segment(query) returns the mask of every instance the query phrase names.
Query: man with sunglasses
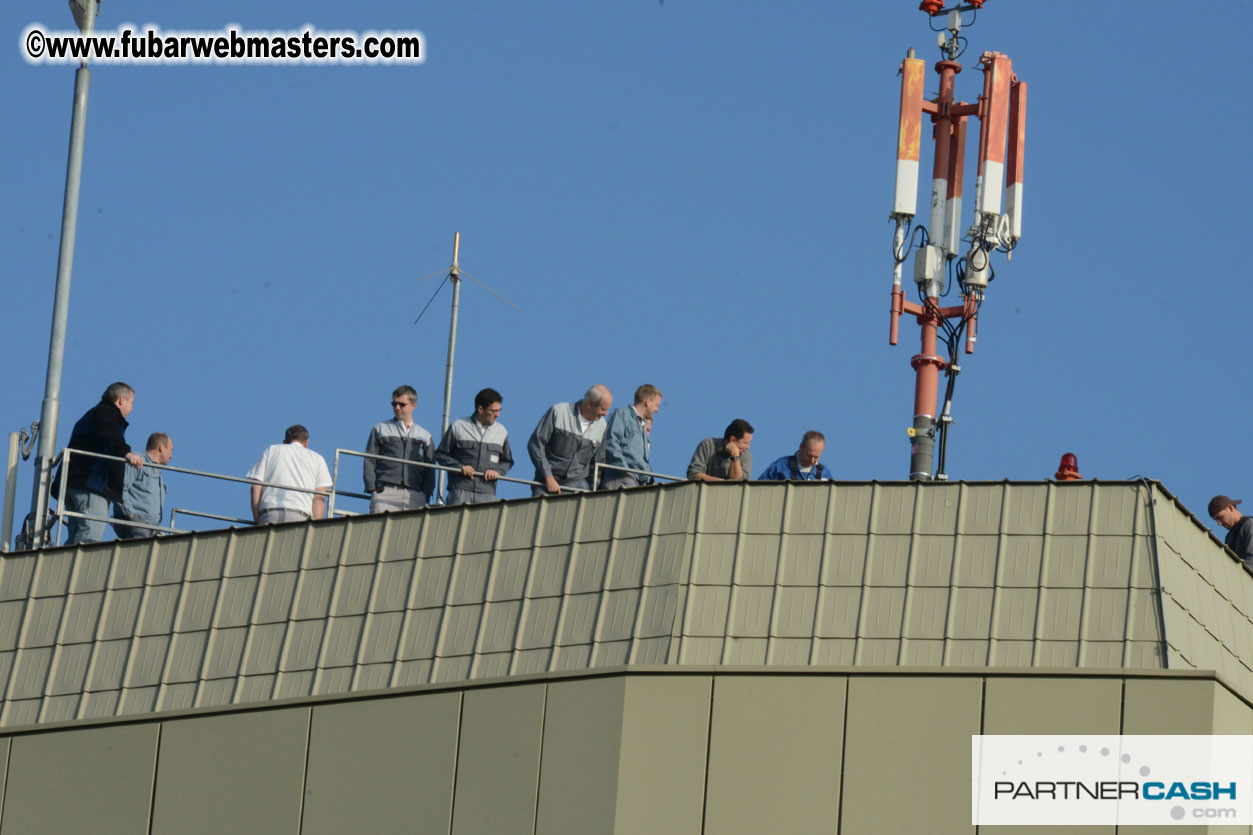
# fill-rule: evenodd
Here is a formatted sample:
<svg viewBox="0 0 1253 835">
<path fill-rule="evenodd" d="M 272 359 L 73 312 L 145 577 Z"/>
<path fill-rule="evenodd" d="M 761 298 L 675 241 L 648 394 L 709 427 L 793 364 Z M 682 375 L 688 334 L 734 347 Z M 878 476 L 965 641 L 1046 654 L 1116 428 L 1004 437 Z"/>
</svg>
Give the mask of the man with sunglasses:
<svg viewBox="0 0 1253 835">
<path fill-rule="evenodd" d="M 377 423 L 371 431 L 364 451 L 369 455 L 385 456 L 384 460 L 366 457 L 363 466 L 365 491 L 371 495 L 369 513 L 409 510 L 424 507 L 435 490 L 436 472 L 433 468 L 406 464 L 396 459 L 431 464 L 435 462 L 432 434 L 412 420 L 417 401 L 417 391 L 407 384 L 394 389 L 391 398 L 393 419 Z"/>
</svg>

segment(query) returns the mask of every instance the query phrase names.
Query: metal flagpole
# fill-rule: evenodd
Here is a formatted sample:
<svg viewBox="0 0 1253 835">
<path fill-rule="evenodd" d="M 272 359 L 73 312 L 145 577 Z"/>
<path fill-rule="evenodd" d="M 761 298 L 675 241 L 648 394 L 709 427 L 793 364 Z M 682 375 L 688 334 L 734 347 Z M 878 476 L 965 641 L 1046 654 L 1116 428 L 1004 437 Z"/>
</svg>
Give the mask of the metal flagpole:
<svg viewBox="0 0 1253 835">
<path fill-rule="evenodd" d="M 448 431 L 450 420 L 454 363 L 459 306 L 460 282 L 460 275 L 458 263 L 459 251 L 459 231 L 454 238 L 454 254 L 448 277 L 452 283 L 453 290 L 444 393 L 444 404 L 441 428 L 441 440 Z M 447 475 L 441 469 L 438 473 L 437 494 L 443 495 Z"/>
<path fill-rule="evenodd" d="M 32 504 L 32 548 L 41 548 L 44 544 L 51 465 L 55 454 L 59 419 L 59 395 L 65 347 L 70 286 L 74 252 L 84 144 L 86 111 L 90 75 L 85 59 L 76 72 L 75 85 L 55 294 L 44 398 L 39 425 L 39 440 L 34 474 Z M 82 32 L 87 35 L 93 32 L 98 0 L 89 0 L 76 19 Z"/>
</svg>

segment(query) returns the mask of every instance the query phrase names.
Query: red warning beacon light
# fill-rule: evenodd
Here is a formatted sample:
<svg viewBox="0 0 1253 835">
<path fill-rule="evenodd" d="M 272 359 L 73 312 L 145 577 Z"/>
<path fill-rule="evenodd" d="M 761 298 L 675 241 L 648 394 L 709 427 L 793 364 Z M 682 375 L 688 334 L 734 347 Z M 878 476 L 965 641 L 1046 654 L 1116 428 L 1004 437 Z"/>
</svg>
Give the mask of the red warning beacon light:
<svg viewBox="0 0 1253 835">
<path fill-rule="evenodd" d="M 944 12 L 944 0 L 922 0 L 919 9 L 934 17 L 939 15 Z M 967 6 L 977 10 L 982 8 L 985 0 L 967 0 Z"/>
<path fill-rule="evenodd" d="M 1077 463 L 1077 457 L 1072 453 L 1066 453 L 1061 456 L 1058 470 L 1054 477 L 1057 481 L 1080 480 L 1083 478 L 1078 470 Z"/>
</svg>

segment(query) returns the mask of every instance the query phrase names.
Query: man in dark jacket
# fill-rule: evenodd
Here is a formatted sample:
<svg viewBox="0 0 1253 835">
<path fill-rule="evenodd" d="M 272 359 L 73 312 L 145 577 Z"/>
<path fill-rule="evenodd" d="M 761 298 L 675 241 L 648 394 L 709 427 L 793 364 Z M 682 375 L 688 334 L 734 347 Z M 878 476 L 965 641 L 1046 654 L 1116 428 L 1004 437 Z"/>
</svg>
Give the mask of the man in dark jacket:
<svg viewBox="0 0 1253 835">
<path fill-rule="evenodd" d="M 124 483 L 124 466 L 122 462 L 71 454 L 66 485 L 65 510 L 98 518 L 92 519 L 69 517 L 67 524 L 69 535 L 66 544 L 73 545 L 100 541 L 103 537 L 109 502 L 121 502 Z M 132 452 L 124 437 L 128 423 L 126 419 L 133 409 L 135 396 L 134 388 L 123 382 L 115 382 L 106 389 L 99 403 L 80 418 L 74 426 L 67 447 L 72 450 L 81 450 L 123 458 L 136 469 L 142 468 L 143 462 L 140 456 Z M 58 495 L 60 472 L 53 486 L 53 496 Z"/>
<path fill-rule="evenodd" d="M 435 490 L 436 472 L 433 468 L 408 465 L 393 461 L 365 458 L 363 468 L 365 491 L 371 495 L 370 513 L 416 509 L 424 507 Z M 365 453 L 429 464 L 434 464 L 433 440 L 431 434 L 412 419 L 418 397 L 415 389 L 406 384 L 394 389 L 390 400 L 394 415 L 392 420 L 381 422 L 373 427 L 367 441 Z"/>
<path fill-rule="evenodd" d="M 1228 529 L 1225 539 L 1225 544 L 1240 557 L 1246 566 L 1253 567 L 1253 517 L 1245 516 L 1235 508 L 1241 501 L 1231 499 L 1224 495 L 1219 495 L 1211 499 L 1208 507 L 1209 515 L 1222 526 Z"/>
<path fill-rule="evenodd" d="M 535 466 L 535 480 L 545 486 L 532 488 L 533 495 L 556 494 L 564 487 L 590 490 L 594 464 L 604 462 L 605 417 L 612 405 L 612 395 L 605 385 L 595 385 L 590 388 L 579 401 L 572 403 L 558 403 L 547 411 L 535 429 L 528 443 L 528 452 Z"/>
</svg>

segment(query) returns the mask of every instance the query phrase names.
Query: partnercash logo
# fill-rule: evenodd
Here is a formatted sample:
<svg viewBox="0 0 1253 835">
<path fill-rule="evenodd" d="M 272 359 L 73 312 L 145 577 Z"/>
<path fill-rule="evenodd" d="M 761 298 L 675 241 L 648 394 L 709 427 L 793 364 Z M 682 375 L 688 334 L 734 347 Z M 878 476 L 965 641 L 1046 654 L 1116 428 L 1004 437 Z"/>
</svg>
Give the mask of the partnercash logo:
<svg viewBox="0 0 1253 835">
<path fill-rule="evenodd" d="M 976 825 L 1080 825 L 1103 824 L 1145 825 L 1218 823 L 1240 825 L 1253 824 L 1253 736 L 1051 735 L 972 735 L 972 823 Z"/>
</svg>

